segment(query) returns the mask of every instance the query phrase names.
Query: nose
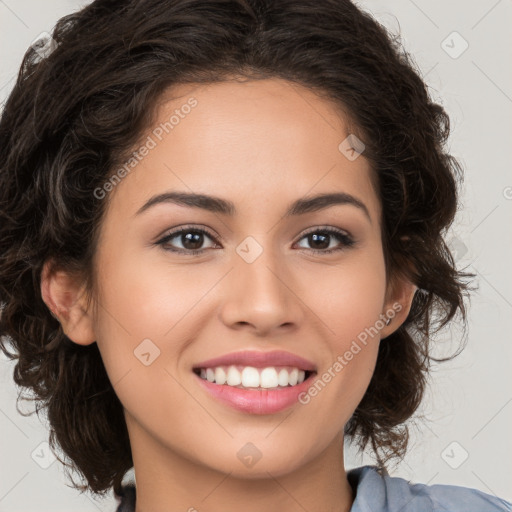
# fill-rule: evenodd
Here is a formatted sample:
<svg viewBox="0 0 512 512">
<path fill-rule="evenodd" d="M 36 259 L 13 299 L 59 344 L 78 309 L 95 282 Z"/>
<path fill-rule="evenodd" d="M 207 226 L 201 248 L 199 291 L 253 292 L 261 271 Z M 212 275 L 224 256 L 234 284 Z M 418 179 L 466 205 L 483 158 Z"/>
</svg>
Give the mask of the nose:
<svg viewBox="0 0 512 512">
<path fill-rule="evenodd" d="M 223 283 L 223 301 L 221 309 L 221 318 L 225 325 L 233 329 L 247 329 L 257 336 L 267 336 L 275 330 L 288 332 L 297 329 L 302 319 L 303 313 L 302 303 L 296 291 L 298 286 L 285 261 L 274 256 L 271 250 L 264 250 L 255 261 L 249 263 L 236 254 L 234 258 L 234 267 Z"/>
</svg>

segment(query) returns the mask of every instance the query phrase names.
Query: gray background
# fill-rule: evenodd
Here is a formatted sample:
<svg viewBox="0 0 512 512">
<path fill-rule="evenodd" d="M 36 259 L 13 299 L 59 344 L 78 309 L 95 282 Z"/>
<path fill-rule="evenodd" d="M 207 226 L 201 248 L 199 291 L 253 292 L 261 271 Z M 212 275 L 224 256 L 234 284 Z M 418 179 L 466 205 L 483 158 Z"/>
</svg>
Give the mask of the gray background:
<svg viewBox="0 0 512 512">
<path fill-rule="evenodd" d="M 458 266 L 476 274 L 480 289 L 473 295 L 469 310 L 469 342 L 465 351 L 452 361 L 435 366 L 421 412 L 427 416 L 427 422 L 418 421 L 411 429 L 410 448 L 404 462 L 391 473 L 421 483 L 462 485 L 512 500 L 512 443 L 510 433 L 512 424 L 511 343 L 512 282 L 510 268 L 512 257 L 512 177 L 510 162 L 512 96 L 511 45 L 512 0 L 451 1 L 431 0 L 397 0 L 393 2 L 367 0 L 357 2 L 395 32 L 399 32 L 406 49 L 412 53 L 435 99 L 447 109 L 452 121 L 451 152 L 462 161 L 466 173 L 462 208 L 447 238 L 455 253 Z M 16 411 L 16 389 L 12 380 L 14 365 L 0 354 L 0 512 L 115 511 L 113 496 L 102 500 L 70 488 L 61 464 L 57 461 L 45 469 L 33 459 L 51 463 L 51 457 L 46 443 L 48 439 L 44 416 L 39 420 L 36 414 L 25 418 Z M 50 32 L 58 18 L 88 3 L 68 0 L 0 0 L 0 103 L 4 102 L 12 87 L 24 52 L 41 32 Z M 437 356 L 448 355 L 455 350 L 462 332 L 457 325 L 438 336 Z M 375 462 L 368 454 L 358 457 L 354 449 L 346 446 L 346 468 Z M 31 405 L 20 401 L 22 411 L 32 410 Z"/>
</svg>

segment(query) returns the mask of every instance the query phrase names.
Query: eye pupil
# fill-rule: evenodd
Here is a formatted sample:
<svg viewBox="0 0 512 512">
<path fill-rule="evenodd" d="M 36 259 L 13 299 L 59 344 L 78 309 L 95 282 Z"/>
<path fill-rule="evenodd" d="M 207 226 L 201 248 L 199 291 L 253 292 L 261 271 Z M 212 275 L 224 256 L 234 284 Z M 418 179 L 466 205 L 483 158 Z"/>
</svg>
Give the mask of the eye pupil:
<svg viewBox="0 0 512 512">
<path fill-rule="evenodd" d="M 310 240 L 311 240 L 315 242 L 315 243 L 322 239 L 323 239 L 323 244 L 321 240 L 320 245 L 320 247 L 318 247 L 318 243 L 316 247 L 316 248 L 326 248 L 329 246 L 329 242 L 325 243 L 325 241 L 329 239 L 329 235 L 325 235 L 321 234 L 322 235 L 315 234 L 311 234 L 310 236 L 309 234 Z"/>
<path fill-rule="evenodd" d="M 188 249 L 193 250 L 200 248 L 203 242 L 202 237 L 205 236 L 201 233 L 195 232 L 189 232 L 189 233 L 182 235 L 182 238 L 183 246 Z M 189 243 L 190 242 L 192 243 L 192 247 L 188 245 Z"/>
</svg>

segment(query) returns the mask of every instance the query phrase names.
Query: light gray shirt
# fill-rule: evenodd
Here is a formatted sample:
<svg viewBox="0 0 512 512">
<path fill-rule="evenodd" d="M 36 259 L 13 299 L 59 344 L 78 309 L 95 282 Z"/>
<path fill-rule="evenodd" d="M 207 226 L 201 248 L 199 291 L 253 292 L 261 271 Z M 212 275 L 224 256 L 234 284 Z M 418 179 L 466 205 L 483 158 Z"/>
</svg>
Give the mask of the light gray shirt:
<svg viewBox="0 0 512 512">
<path fill-rule="evenodd" d="M 379 474 L 375 466 L 363 466 L 347 471 L 347 477 L 352 487 L 357 489 L 355 500 L 350 512 L 501 512 L 512 512 L 512 504 L 502 499 L 475 489 L 459 486 L 439 484 L 429 485 L 419 483 L 413 484 L 402 478 Z"/>
<path fill-rule="evenodd" d="M 369 465 L 347 470 L 347 477 L 356 495 L 350 512 L 512 512 L 512 503 L 497 497 L 472 488 L 442 484 L 428 485 L 419 483 L 413 484 L 400 477 L 383 476 L 377 471 L 377 467 Z M 131 484 L 124 486 L 125 493 L 115 512 L 135 512 L 136 488 Z"/>
</svg>

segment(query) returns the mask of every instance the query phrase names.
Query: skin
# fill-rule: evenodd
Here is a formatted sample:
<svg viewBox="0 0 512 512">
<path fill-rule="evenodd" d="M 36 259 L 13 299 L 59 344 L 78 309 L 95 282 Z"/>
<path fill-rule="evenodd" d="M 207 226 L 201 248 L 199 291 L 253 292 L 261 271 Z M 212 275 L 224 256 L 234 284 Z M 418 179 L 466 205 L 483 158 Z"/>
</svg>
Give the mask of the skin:
<svg viewBox="0 0 512 512">
<path fill-rule="evenodd" d="M 381 241 L 381 203 L 370 181 L 371 167 L 363 155 L 351 161 L 337 148 L 350 132 L 342 115 L 333 104 L 309 90 L 279 79 L 256 81 L 180 85 L 162 98 L 152 130 L 193 96 L 198 103 L 110 193 L 95 260 L 97 288 L 91 304 L 86 303 L 83 284 L 62 271 L 43 271 L 41 291 L 46 304 L 58 317 L 68 338 L 81 345 L 97 342 L 110 380 L 125 410 L 137 482 L 137 512 L 152 510 L 188 510 L 192 507 L 210 512 L 225 511 L 228 504 L 242 504 L 245 511 L 349 511 L 355 497 L 346 477 L 343 455 L 343 428 L 365 393 L 375 366 L 380 341 L 397 329 L 407 317 L 416 287 L 406 280 L 387 284 Z M 238 411 L 211 398 L 197 383 L 191 367 L 198 362 L 241 349 L 290 351 L 314 362 L 321 376 L 366 328 L 372 327 L 393 304 L 400 304 L 401 310 L 306 406 L 298 403 L 276 414 L 256 415 Z M 169 203 L 156 205 L 137 216 L 136 211 L 152 196 L 173 190 L 214 195 L 234 202 L 237 212 L 233 217 Z M 367 206 L 371 221 L 356 207 L 344 204 L 284 219 L 287 206 L 300 197 L 335 191 L 353 194 Z M 173 228 L 189 225 L 206 228 L 216 238 L 205 237 L 194 247 L 205 248 L 200 257 L 174 253 L 155 243 Z M 314 227 L 339 229 L 355 238 L 356 245 L 346 248 L 334 235 L 322 246 L 303 233 Z M 249 264 L 235 250 L 248 235 L 257 240 L 264 252 Z M 145 338 L 161 351 L 147 367 L 133 353 Z M 236 455 L 250 441 L 261 453 L 260 461 L 248 468 Z M 167 248 L 191 248 L 180 235 L 168 242 Z M 343 249 L 329 254 L 320 253 L 327 245 Z"/>
</svg>

